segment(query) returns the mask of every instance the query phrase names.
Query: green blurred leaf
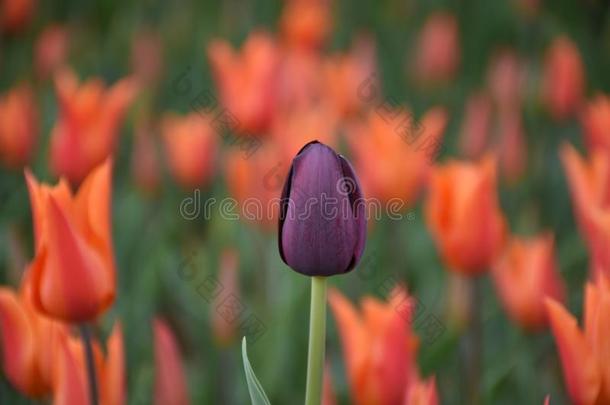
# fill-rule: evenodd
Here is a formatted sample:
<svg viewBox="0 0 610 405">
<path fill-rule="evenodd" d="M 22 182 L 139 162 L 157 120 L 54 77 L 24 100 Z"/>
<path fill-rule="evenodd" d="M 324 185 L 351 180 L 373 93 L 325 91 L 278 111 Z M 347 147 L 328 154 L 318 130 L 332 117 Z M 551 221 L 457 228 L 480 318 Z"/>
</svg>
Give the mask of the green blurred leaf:
<svg viewBox="0 0 610 405">
<path fill-rule="evenodd" d="M 244 368 L 248 386 L 248 388 L 252 404 L 255 405 L 271 405 L 260 383 L 256 377 L 254 372 L 250 364 L 247 353 L 247 346 L 246 339 L 245 336 L 242 340 L 242 355 Z"/>
</svg>

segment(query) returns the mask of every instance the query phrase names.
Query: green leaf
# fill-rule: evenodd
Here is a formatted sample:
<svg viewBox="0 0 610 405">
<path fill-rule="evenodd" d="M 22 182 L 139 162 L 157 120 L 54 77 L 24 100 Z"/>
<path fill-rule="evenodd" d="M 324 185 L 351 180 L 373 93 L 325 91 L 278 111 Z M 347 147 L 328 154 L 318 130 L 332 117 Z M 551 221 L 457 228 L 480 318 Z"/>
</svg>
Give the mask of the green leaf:
<svg viewBox="0 0 610 405">
<path fill-rule="evenodd" d="M 267 397 L 250 364 L 247 353 L 247 345 L 245 336 L 242 340 L 242 355 L 245 373 L 252 405 L 271 405 Z"/>
</svg>

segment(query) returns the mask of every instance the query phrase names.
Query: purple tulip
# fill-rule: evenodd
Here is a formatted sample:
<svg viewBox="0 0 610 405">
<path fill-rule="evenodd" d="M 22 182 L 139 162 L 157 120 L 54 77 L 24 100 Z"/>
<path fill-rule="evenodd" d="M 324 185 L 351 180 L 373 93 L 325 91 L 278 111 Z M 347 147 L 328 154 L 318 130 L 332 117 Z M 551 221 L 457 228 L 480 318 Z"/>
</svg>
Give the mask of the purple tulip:
<svg viewBox="0 0 610 405">
<path fill-rule="evenodd" d="M 295 271 L 310 276 L 329 276 L 348 272 L 353 269 L 360 259 L 364 249 L 366 237 L 366 223 L 364 202 L 359 184 L 352 167 L 348 161 L 329 147 L 316 140 L 305 145 L 294 158 L 282 192 L 280 211 L 278 243 L 282 260 Z"/>
</svg>

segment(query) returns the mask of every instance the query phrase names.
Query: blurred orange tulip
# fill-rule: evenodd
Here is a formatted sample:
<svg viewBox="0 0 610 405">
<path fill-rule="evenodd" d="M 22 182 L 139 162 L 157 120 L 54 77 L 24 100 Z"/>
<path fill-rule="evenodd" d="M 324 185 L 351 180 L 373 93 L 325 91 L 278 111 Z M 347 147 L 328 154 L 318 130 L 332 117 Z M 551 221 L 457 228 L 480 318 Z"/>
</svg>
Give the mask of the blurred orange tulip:
<svg viewBox="0 0 610 405">
<path fill-rule="evenodd" d="M 225 175 L 230 195 L 241 205 L 242 209 L 248 215 L 241 215 L 248 221 L 259 225 L 266 231 L 276 230 L 279 207 L 279 201 L 283 185 L 292 160 L 287 160 L 280 146 L 273 142 L 265 141 L 256 152 L 249 157 L 244 156 L 243 151 L 236 149 L 229 151 L 226 158 Z M 252 210 L 245 207 L 252 201 Z"/>
<path fill-rule="evenodd" d="M 585 72 L 579 51 L 575 43 L 565 36 L 562 36 L 555 39 L 550 46 L 545 57 L 543 88 L 543 94 L 544 100 L 550 112 L 555 119 L 565 119 L 577 112 L 581 105 L 585 84 Z"/>
<path fill-rule="evenodd" d="M 184 116 L 179 116 L 172 114 L 166 114 L 161 123 L 161 131 L 164 142 L 166 157 L 172 174 L 177 182 L 186 189 L 193 189 L 199 187 L 206 186 L 212 181 L 215 169 L 219 140 L 210 116 L 204 116 L 194 112 Z"/>
<path fill-rule="evenodd" d="M 189 402 L 188 398 L 187 385 L 178 346 L 174 336 L 169 326 L 162 320 L 158 318 L 153 321 L 155 344 L 155 367 L 156 365 L 154 403 L 158 405 L 187 405 Z"/>
<path fill-rule="evenodd" d="M 56 348 L 58 334 L 62 329 L 59 324 L 45 318 L 36 312 L 25 300 L 23 293 L 18 294 L 6 287 L 0 287 L 0 329 L 2 340 L 2 359 L 3 373 L 12 384 L 23 393 L 31 397 L 42 397 L 51 393 L 52 383 L 49 367 L 52 363 L 46 363 L 51 359 Z"/>
<path fill-rule="evenodd" d="M 420 398 L 420 394 L 410 394 L 409 392 L 419 380 L 416 359 L 418 340 L 410 328 L 411 317 L 415 304 L 402 288 L 398 287 L 391 294 L 389 301 L 385 304 L 372 297 L 365 297 L 362 301 L 362 315 L 356 309 L 338 290 L 329 290 L 329 301 L 336 320 L 342 344 L 352 399 L 356 405 L 387 405 L 400 404 L 412 395 Z"/>
<path fill-rule="evenodd" d="M 597 149 L 603 150 L 605 153 L 610 154 L 610 97 L 603 94 L 599 94 L 584 107 L 581 117 L 581 122 L 584 130 L 585 138 L 589 150 L 593 151 Z"/>
<path fill-rule="evenodd" d="M 218 39 L 211 42 L 206 49 L 213 71 L 221 102 L 228 111 L 237 121 L 235 128 L 239 132 L 251 135 L 263 135 L 268 128 L 276 103 L 276 81 L 279 59 L 277 47 L 273 39 L 267 32 L 255 32 L 249 35 L 240 52 L 236 52 L 225 40 Z"/>
<path fill-rule="evenodd" d="M 428 17 L 417 39 L 415 61 L 413 66 L 416 78 L 424 83 L 433 83 L 449 81 L 453 77 L 456 72 L 460 62 L 460 55 L 459 32 L 457 20 L 453 15 L 447 12 L 441 11 L 434 13 Z"/>
<path fill-rule="evenodd" d="M 378 110 L 370 111 L 366 120 L 349 128 L 347 140 L 353 153 L 355 168 L 360 177 L 365 196 L 377 198 L 384 202 L 398 198 L 410 206 L 414 204 L 435 156 L 440 148 L 448 117 L 444 109 L 437 107 L 430 110 L 417 122 L 406 109 L 388 109 L 383 113 Z"/>
<path fill-rule="evenodd" d="M 59 342 L 54 372 L 53 405 L 86 405 L 90 404 L 89 382 L 83 344 L 81 340 L 66 334 Z M 122 405 L 126 403 L 125 398 L 125 366 L 122 329 L 120 323 L 115 323 L 107 342 L 107 353 L 105 358 L 97 341 L 93 341 L 93 350 L 94 364 L 99 392 L 99 405 Z"/>
<path fill-rule="evenodd" d="M 506 223 L 499 206 L 496 188 L 496 162 L 489 154 L 477 162 L 467 162 L 453 161 L 434 168 L 431 175 L 429 193 L 425 203 L 425 212 L 427 223 L 437 247 L 449 270 L 468 275 L 477 275 L 487 271 L 502 249 L 506 231 Z"/>
<path fill-rule="evenodd" d="M 510 181 L 518 179 L 524 172 L 526 168 L 527 153 L 526 149 L 527 145 L 525 138 L 520 111 L 516 109 L 507 109 L 499 111 L 498 118 L 499 139 L 495 149 L 499 157 L 501 170 L 505 178 Z"/>
<path fill-rule="evenodd" d="M 377 68 L 375 42 L 369 37 L 360 37 L 353 42 L 352 47 L 348 53 L 331 55 L 325 59 L 322 67 L 323 81 L 323 92 L 331 101 L 336 112 L 340 116 L 349 116 L 357 113 L 363 109 L 369 104 L 374 104 L 379 101 L 371 94 L 373 100 L 367 99 L 368 94 L 364 95 L 359 90 L 368 83 L 367 80 L 373 79 Z M 377 90 L 379 83 L 371 83 L 375 88 L 370 90 Z M 376 95 L 378 99 L 381 95 Z"/>
<path fill-rule="evenodd" d="M 59 118 L 51 133 L 51 167 L 56 174 L 65 177 L 74 185 L 79 184 L 94 167 L 102 163 L 114 150 L 121 121 L 125 111 L 135 96 L 136 88 L 133 79 L 122 79 L 106 90 L 101 79 L 92 79 L 79 86 L 77 79 L 72 72 L 65 70 L 57 74 L 55 82 L 60 111 Z"/>
<path fill-rule="evenodd" d="M 68 55 L 69 45 L 69 31 L 64 27 L 57 24 L 51 24 L 44 29 L 37 39 L 35 46 L 35 63 L 37 76 L 45 80 L 55 73 L 58 69 L 62 68 Z"/>
<path fill-rule="evenodd" d="M 432 377 L 427 380 L 417 380 L 410 385 L 406 391 L 405 399 L 402 405 L 439 405 L 439 400 L 436 385 L 436 381 L 435 377 Z"/>
<path fill-rule="evenodd" d="M 494 284 L 503 305 L 509 316 L 518 324 L 526 330 L 538 330 L 548 325 L 544 300 L 546 296 L 562 303 L 564 294 L 564 285 L 559 275 L 553 249 L 554 249 L 553 237 L 550 233 L 530 239 L 524 239 L 517 237 L 513 237 L 508 244 L 506 251 L 493 266 L 492 273 Z"/>
<path fill-rule="evenodd" d="M 227 296 L 238 299 L 240 295 L 238 267 L 239 267 L 239 260 L 238 251 L 231 249 L 225 249 L 220 256 L 220 267 L 218 277 L 219 283 L 223 290 L 223 294 L 216 298 L 210 308 L 210 315 L 213 334 L 217 344 L 223 347 L 229 346 L 234 340 L 236 336 L 235 322 L 231 322 L 231 320 L 223 310 L 223 303 Z"/>
<path fill-rule="evenodd" d="M 163 70 L 163 64 L 164 60 L 163 53 L 163 45 L 159 34 L 151 29 L 144 29 L 134 35 L 131 45 L 131 65 L 134 76 L 142 86 L 149 86 L 157 82 Z"/>
<path fill-rule="evenodd" d="M 281 30 L 286 42 L 290 45 L 314 50 L 322 46 L 331 29 L 332 23 L 332 16 L 330 10 L 330 0 L 289 0 L 285 4 L 280 21 Z"/>
<path fill-rule="evenodd" d="M 601 270 L 610 276 L 610 254 L 607 247 L 610 242 L 610 157 L 604 152 L 594 150 L 589 161 L 579 156 L 578 152 L 570 144 L 564 144 L 561 148 L 560 155 L 566 174 L 572 198 L 575 214 L 581 235 L 587 243 L 591 259 L 591 269 L 594 275 Z"/>
<path fill-rule="evenodd" d="M 588 282 L 585 288 L 584 319 L 584 330 L 579 329 L 576 319 L 560 304 L 552 299 L 546 299 L 546 305 L 554 337 L 558 348 L 563 370 L 564 377 L 570 397 L 575 404 L 582 405 L 605 404 L 610 402 L 610 365 L 607 360 L 610 352 L 610 342 L 607 331 L 610 327 L 610 283 L 606 277 L 600 276 L 595 283 Z"/>
<path fill-rule="evenodd" d="M 525 76 L 521 61 L 515 51 L 511 49 L 504 49 L 495 54 L 492 59 L 488 71 L 488 84 L 493 101 L 500 110 L 518 108 L 521 102 L 523 88 Z"/>
<path fill-rule="evenodd" d="M 0 3 L 0 30 L 6 33 L 11 33 L 13 34 L 23 30 L 28 25 L 32 19 L 37 3 L 35 0 L 2 0 Z"/>
<path fill-rule="evenodd" d="M 0 97 L 0 161 L 9 168 L 20 168 L 26 165 L 30 161 L 38 136 L 38 111 L 31 88 L 25 84 L 21 84 L 16 86 L 5 94 Z"/>
<path fill-rule="evenodd" d="M 89 321 L 101 314 L 112 304 L 115 294 L 115 268 L 111 234 L 111 161 L 107 160 L 86 178 L 76 195 L 72 194 L 66 182 L 62 179 L 57 186 L 52 187 L 44 184 L 39 184 L 30 172 L 26 170 L 26 178 L 30 195 L 34 224 L 36 255 L 32 265 L 32 295 L 34 304 L 39 311 L 51 317 L 74 323 Z"/>
</svg>

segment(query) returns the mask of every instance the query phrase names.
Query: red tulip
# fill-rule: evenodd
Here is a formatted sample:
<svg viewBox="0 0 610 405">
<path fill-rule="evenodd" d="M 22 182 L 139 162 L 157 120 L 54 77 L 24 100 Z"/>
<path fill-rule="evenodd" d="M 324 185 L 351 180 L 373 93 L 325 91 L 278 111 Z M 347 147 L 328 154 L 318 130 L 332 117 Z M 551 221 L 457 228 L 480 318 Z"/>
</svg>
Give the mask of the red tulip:
<svg viewBox="0 0 610 405">
<path fill-rule="evenodd" d="M 495 148 L 499 156 L 501 170 L 504 176 L 510 181 L 515 180 L 522 175 L 526 167 L 526 147 L 527 145 L 525 139 L 520 112 L 517 110 L 507 109 L 500 112 L 498 117 L 499 135 L 499 139 L 498 144 Z"/>
<path fill-rule="evenodd" d="M 521 103 L 525 74 L 521 61 L 515 51 L 510 49 L 506 49 L 495 54 L 490 64 L 488 71 L 488 82 L 491 94 L 496 105 L 500 110 L 511 109 L 515 109 L 519 107 Z"/>
<path fill-rule="evenodd" d="M 30 161 L 38 135 L 38 110 L 34 98 L 34 94 L 28 85 L 23 84 L 15 87 L 7 93 L 0 97 L 0 161 L 9 168 L 20 168 L 26 165 Z"/>
<path fill-rule="evenodd" d="M 155 363 L 156 367 L 155 382 L 155 399 L 154 403 L 157 405 L 184 405 L 189 404 L 186 380 L 177 343 L 171 330 L 167 324 L 161 319 L 155 319 L 153 324 L 155 343 Z"/>
<path fill-rule="evenodd" d="M 453 161 L 433 169 L 429 186 L 429 192 L 425 205 L 425 211 L 427 223 L 442 257 L 452 271 L 468 275 L 477 275 L 486 271 L 502 251 L 506 230 L 506 223 L 499 206 L 496 187 L 496 167 L 494 159 L 489 155 L 477 162 L 467 162 Z"/>
<path fill-rule="evenodd" d="M 51 164 L 53 171 L 57 174 L 65 177 L 74 185 L 79 184 L 93 168 L 100 164 L 113 153 L 122 119 L 125 111 L 135 96 L 136 88 L 132 79 L 123 79 L 107 89 L 100 79 L 92 79 L 80 85 L 72 72 L 64 71 L 56 76 L 56 89 L 60 110 L 59 118 L 51 133 Z"/>
<path fill-rule="evenodd" d="M 569 38 L 562 36 L 554 40 L 547 52 L 545 59 L 543 90 L 543 94 L 544 100 L 554 119 L 564 119 L 576 113 L 581 104 L 585 85 L 585 71 L 578 47 Z"/>
<path fill-rule="evenodd" d="M 512 319 L 525 329 L 534 330 L 542 328 L 548 324 L 544 302 L 545 297 L 553 298 L 559 302 L 563 301 L 564 289 L 562 281 L 559 276 L 553 249 L 553 236 L 549 234 L 531 239 L 526 240 L 516 237 L 512 238 L 505 252 L 498 261 L 494 264 L 492 274 L 495 286 L 504 307 Z"/>
<path fill-rule="evenodd" d="M 218 150 L 218 137 L 213 125 L 211 117 L 205 117 L 194 112 L 182 117 L 166 113 L 161 124 L 161 128 L 167 160 L 172 174 L 178 183 L 187 190 L 208 185 L 213 178 Z"/>
<path fill-rule="evenodd" d="M 54 187 L 38 183 L 30 172 L 26 170 L 26 178 L 30 195 L 34 224 L 36 255 L 32 265 L 32 295 L 34 304 L 37 309 L 48 316 L 75 323 L 89 321 L 101 314 L 112 304 L 115 294 L 115 268 L 111 234 L 111 161 L 107 160 L 86 178 L 76 195 L 72 194 L 67 184 L 63 179 Z"/>
<path fill-rule="evenodd" d="M 23 30 L 31 21 L 36 7 L 36 0 L 3 0 L 0 4 L 0 30 L 6 33 L 16 33 Z"/>
</svg>

